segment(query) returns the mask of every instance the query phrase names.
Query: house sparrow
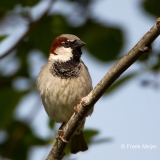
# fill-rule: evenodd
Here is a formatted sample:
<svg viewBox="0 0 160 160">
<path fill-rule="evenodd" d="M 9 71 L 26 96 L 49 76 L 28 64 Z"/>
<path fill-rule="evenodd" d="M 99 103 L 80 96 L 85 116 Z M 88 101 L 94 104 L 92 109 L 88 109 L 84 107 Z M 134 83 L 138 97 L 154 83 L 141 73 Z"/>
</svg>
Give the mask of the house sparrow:
<svg viewBox="0 0 160 160">
<path fill-rule="evenodd" d="M 49 117 L 57 122 L 62 122 L 63 124 L 67 123 L 70 118 L 74 112 L 74 108 L 77 104 L 78 100 L 86 96 L 92 89 L 92 83 L 90 75 L 87 68 L 81 59 L 82 52 L 81 51 L 81 47 L 86 44 L 76 36 L 71 34 L 62 34 L 54 40 L 52 44 L 50 49 L 50 53 L 48 61 L 42 68 L 38 76 L 37 83 L 38 89 L 45 109 Z M 76 131 L 71 139 L 71 153 L 76 153 L 80 151 L 84 151 L 88 149 L 88 147 L 83 136 L 82 130 L 84 126 L 85 120 L 84 120 Z M 93 110 L 91 110 L 88 115 L 90 115 Z"/>
</svg>

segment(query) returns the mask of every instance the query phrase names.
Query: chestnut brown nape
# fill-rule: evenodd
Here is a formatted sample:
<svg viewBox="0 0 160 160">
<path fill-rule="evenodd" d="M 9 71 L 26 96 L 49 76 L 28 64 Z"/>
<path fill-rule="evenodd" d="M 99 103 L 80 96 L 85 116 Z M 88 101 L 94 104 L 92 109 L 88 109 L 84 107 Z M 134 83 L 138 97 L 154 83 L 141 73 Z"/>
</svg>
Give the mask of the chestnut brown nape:
<svg viewBox="0 0 160 160">
<path fill-rule="evenodd" d="M 66 41 L 68 38 L 64 37 L 59 37 L 61 36 L 58 37 L 53 41 L 50 49 L 50 53 L 51 53 L 56 55 L 54 52 L 58 46 L 59 47 L 62 46 L 62 42 Z"/>
</svg>

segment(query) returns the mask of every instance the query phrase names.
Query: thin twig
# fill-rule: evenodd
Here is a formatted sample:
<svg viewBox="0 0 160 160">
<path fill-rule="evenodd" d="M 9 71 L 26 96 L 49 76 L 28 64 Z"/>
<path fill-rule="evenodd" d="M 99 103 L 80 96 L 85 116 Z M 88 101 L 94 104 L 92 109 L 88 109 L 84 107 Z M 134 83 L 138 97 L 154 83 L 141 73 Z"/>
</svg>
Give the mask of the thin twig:
<svg viewBox="0 0 160 160">
<path fill-rule="evenodd" d="M 41 21 L 47 14 L 50 9 L 51 9 L 52 5 L 56 0 L 51 0 L 50 2 L 42 14 L 37 20 L 33 21 L 30 22 L 28 26 L 28 28 L 25 33 L 24 32 L 21 36 L 13 46 L 12 46 L 5 52 L 1 55 L 0 54 L 0 59 L 1 59 L 7 56 L 8 55 L 20 45 L 23 40 L 30 32 L 35 26 L 36 25 L 40 22 L 38 21 Z"/>
<path fill-rule="evenodd" d="M 63 138 L 68 141 L 69 141 L 72 136 L 74 132 L 77 128 L 78 126 L 83 120 L 86 116 L 89 111 L 109 87 L 115 82 L 117 78 L 135 62 L 139 57 L 145 53 L 149 52 L 151 49 L 151 45 L 154 40 L 159 36 L 160 32 L 160 18 L 158 18 L 156 23 L 143 37 L 128 53 L 128 54 L 123 57 L 118 63 L 113 66 L 103 78 L 97 85 L 86 97 L 82 98 L 82 99 L 79 105 L 79 113 L 74 113 L 66 125 L 63 129 L 64 135 L 63 133 Z M 61 160 L 65 154 L 64 150 L 67 144 L 65 142 L 58 140 L 55 144 L 50 152 L 50 153 L 47 158 L 47 160 Z"/>
</svg>

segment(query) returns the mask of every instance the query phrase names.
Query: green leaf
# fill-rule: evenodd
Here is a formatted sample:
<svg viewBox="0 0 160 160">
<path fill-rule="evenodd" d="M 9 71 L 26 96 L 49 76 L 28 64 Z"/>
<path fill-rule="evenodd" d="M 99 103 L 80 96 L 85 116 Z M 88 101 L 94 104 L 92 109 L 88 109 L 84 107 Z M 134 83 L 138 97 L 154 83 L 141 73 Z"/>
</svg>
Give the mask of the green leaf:
<svg viewBox="0 0 160 160">
<path fill-rule="evenodd" d="M 92 140 L 93 136 L 94 138 L 97 134 L 98 136 L 99 131 L 98 130 L 90 129 L 87 129 L 83 130 L 83 132 L 85 140 L 89 146 L 93 141 Z M 69 142 L 65 149 L 66 156 L 67 155 L 71 154 L 70 153 L 71 142 Z"/>
<path fill-rule="evenodd" d="M 157 62 L 153 64 L 153 67 L 152 65 L 151 70 L 153 70 L 155 72 L 159 73 L 160 69 L 160 54 L 159 52 L 156 56 Z"/>
<path fill-rule="evenodd" d="M 69 33 L 69 26 L 66 22 L 66 21 L 63 16 L 57 15 L 53 15 L 55 16 L 48 16 L 42 19 L 36 27 L 31 31 L 29 35 L 28 42 L 26 43 L 31 44 L 29 45 L 33 47 L 31 48 L 35 48 L 41 51 L 47 56 L 49 55 L 49 53 L 50 47 L 52 43 L 55 38 L 63 33 Z"/>
<path fill-rule="evenodd" d="M 17 5 L 21 5 L 25 7 L 26 6 L 31 6 L 29 7 L 33 6 L 39 2 L 41 0 L 10 0 L 8 1 L 4 0 L 0 0 L 0 13 L 3 13 L 11 10 Z"/>
<path fill-rule="evenodd" d="M 17 55 L 16 55 L 17 57 L 20 61 L 21 66 L 20 67 L 17 72 L 16 71 L 15 78 L 16 76 L 20 77 L 18 76 L 23 77 L 30 78 L 29 75 L 30 75 L 29 70 L 29 68 L 28 70 L 30 64 L 28 64 L 28 58 L 29 52 L 33 49 L 33 45 L 26 40 L 23 40 L 21 44 L 18 48 L 17 51 Z"/>
<path fill-rule="evenodd" d="M 158 0 L 144 0 L 143 4 L 142 4 L 146 11 L 155 16 L 158 18 L 160 15 L 160 10 L 159 5 L 160 7 L 160 1 Z"/>
<path fill-rule="evenodd" d="M 30 44 L 30 47 L 31 45 L 33 49 L 35 48 L 43 52 L 44 54 L 49 55 L 49 50 L 52 42 L 55 37 L 54 38 L 51 30 L 52 17 L 50 16 L 51 17 L 46 17 L 42 20 L 40 21 L 39 25 L 38 25 L 30 32 L 28 42 L 26 43 Z"/>
<path fill-rule="evenodd" d="M 4 40 L 8 35 L 1 35 L 0 38 L 0 42 Z"/>
<path fill-rule="evenodd" d="M 23 92 L 18 92 L 13 89 L 14 88 L 9 87 L 2 90 L 1 89 L 0 95 L 1 99 L 0 97 L 0 107 L 1 105 L 0 110 L 0 129 L 5 128 L 5 126 L 9 124 L 11 121 L 14 109 L 16 108 L 18 103 L 24 95 L 28 93 L 27 91 Z"/>
<path fill-rule="evenodd" d="M 101 139 L 94 140 L 93 139 L 92 144 L 96 144 L 97 146 L 97 144 L 106 143 L 110 143 L 114 140 L 111 138 L 99 138 Z"/>
<path fill-rule="evenodd" d="M 0 95 L 1 98 L 0 99 L 0 129 L 5 128 L 5 126 L 9 124 L 11 121 L 14 110 L 17 106 L 17 105 L 23 96 L 27 94 L 30 91 L 19 92 L 13 89 L 12 86 L 12 82 L 15 76 L 14 74 L 13 76 L 9 77 L 4 77 L 0 76 L 0 86 L 1 90 Z"/>
<path fill-rule="evenodd" d="M 55 121 L 54 121 L 50 119 L 49 122 L 49 127 L 52 129 L 54 129 L 55 125 Z"/>
<path fill-rule="evenodd" d="M 148 60 L 152 53 L 146 53 L 142 55 L 138 60 L 139 61 L 144 62 Z"/>
<path fill-rule="evenodd" d="M 97 144 L 107 142 L 108 143 L 112 141 L 112 138 L 106 138 L 94 139 L 94 137 L 96 137 L 99 133 L 99 131 L 97 130 L 91 129 L 87 129 L 83 131 L 84 136 L 86 141 L 88 145 L 95 144 Z"/>
<path fill-rule="evenodd" d="M 90 129 L 86 129 L 82 131 L 84 132 L 83 133 L 86 141 L 88 145 L 89 144 L 92 142 L 92 138 L 96 136 L 97 134 L 98 136 L 99 131 L 98 130 Z"/>
<path fill-rule="evenodd" d="M 122 31 L 119 29 L 118 28 L 105 26 L 92 20 L 88 20 L 83 26 L 77 28 L 73 28 L 72 31 L 75 35 L 77 35 L 87 44 L 84 46 L 88 49 L 91 54 L 100 60 L 105 62 L 107 61 L 111 61 L 117 58 L 118 57 L 121 50 L 124 42 L 122 34 Z"/>
<path fill-rule="evenodd" d="M 27 124 L 24 123 L 19 121 L 12 120 L 12 124 L 11 122 L 6 129 L 7 135 L 7 139 L 1 144 L 0 145 L 0 155 L 6 158 L 14 159 L 19 160 L 26 160 L 27 158 L 27 153 L 32 146 L 39 145 L 43 145 L 47 144 L 47 141 L 41 139 L 35 136 L 32 131 Z"/>
<path fill-rule="evenodd" d="M 123 83 L 127 83 L 127 81 L 128 81 L 135 77 L 138 73 L 131 73 L 127 75 L 122 77 L 123 78 L 121 78 L 116 82 L 107 90 L 105 94 L 110 94 L 120 87 L 123 87 L 121 86 L 125 84 Z"/>
</svg>

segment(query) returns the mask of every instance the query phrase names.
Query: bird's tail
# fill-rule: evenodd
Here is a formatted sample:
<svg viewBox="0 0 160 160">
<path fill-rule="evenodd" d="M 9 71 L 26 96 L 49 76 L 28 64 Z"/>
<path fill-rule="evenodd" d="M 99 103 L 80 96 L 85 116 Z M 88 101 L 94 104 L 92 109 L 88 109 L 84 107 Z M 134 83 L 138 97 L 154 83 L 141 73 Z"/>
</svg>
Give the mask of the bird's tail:
<svg viewBox="0 0 160 160">
<path fill-rule="evenodd" d="M 83 135 L 83 133 L 81 130 L 80 134 L 75 134 L 71 139 L 71 153 L 75 154 L 80 151 L 84 151 L 88 150 L 88 147 Z"/>
</svg>

